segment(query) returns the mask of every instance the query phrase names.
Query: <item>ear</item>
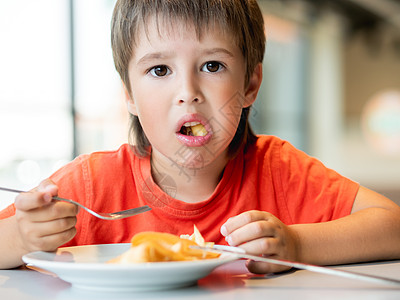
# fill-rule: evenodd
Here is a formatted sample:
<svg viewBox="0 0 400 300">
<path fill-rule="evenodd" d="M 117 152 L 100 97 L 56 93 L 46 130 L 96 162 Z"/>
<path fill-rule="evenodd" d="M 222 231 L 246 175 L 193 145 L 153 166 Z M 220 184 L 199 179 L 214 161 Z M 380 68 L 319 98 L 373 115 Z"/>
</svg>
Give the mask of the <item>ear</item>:
<svg viewBox="0 0 400 300">
<path fill-rule="evenodd" d="M 124 89 L 125 100 L 127 104 L 127 108 L 129 113 L 137 116 L 137 111 L 135 103 L 128 90 L 125 84 L 123 82 L 123 91 Z"/>
<path fill-rule="evenodd" d="M 248 107 L 253 104 L 256 99 L 259 89 L 261 85 L 263 75 L 262 72 L 262 63 L 259 63 L 255 68 L 251 76 L 248 84 L 245 91 L 245 102 L 243 106 L 244 107 Z"/>
</svg>

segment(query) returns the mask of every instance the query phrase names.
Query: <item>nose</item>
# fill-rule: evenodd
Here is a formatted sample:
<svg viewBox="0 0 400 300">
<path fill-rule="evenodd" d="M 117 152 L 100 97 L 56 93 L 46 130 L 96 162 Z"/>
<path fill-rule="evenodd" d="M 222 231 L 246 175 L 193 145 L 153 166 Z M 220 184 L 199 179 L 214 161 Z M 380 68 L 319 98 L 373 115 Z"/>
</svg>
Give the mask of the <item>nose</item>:
<svg viewBox="0 0 400 300">
<path fill-rule="evenodd" d="M 200 102 L 199 99 L 200 98 L 195 98 L 191 100 L 187 100 L 181 99 L 179 100 L 179 104 L 190 103 L 196 103 Z"/>
<path fill-rule="evenodd" d="M 193 98 L 192 100 L 187 100 L 181 99 L 179 100 L 179 104 L 181 104 L 188 103 L 186 104 L 193 103 L 198 103 L 200 102 L 199 98 L 195 97 L 197 98 Z"/>
<path fill-rule="evenodd" d="M 201 92 L 201 87 L 199 78 L 194 73 L 188 72 L 183 74 L 178 82 L 178 91 L 176 99 L 177 99 L 177 104 L 181 105 L 186 104 L 190 104 L 201 103 L 204 101 L 203 96 Z"/>
</svg>

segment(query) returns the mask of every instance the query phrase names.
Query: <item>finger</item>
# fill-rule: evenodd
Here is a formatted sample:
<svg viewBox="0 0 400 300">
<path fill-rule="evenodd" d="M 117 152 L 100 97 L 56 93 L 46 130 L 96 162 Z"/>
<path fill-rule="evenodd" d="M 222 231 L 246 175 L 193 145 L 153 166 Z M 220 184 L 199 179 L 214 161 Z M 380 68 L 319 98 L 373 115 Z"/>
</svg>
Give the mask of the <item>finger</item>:
<svg viewBox="0 0 400 300">
<path fill-rule="evenodd" d="M 284 266 L 275 264 L 262 262 L 258 262 L 251 260 L 250 260 L 246 262 L 246 266 L 250 272 L 257 274 L 261 274 L 276 273 L 286 271 L 291 269 L 291 267 Z M 277 258 L 275 257 L 270 257 L 273 258 Z"/>
<path fill-rule="evenodd" d="M 74 217 L 78 214 L 79 210 L 78 206 L 74 204 L 60 201 L 56 201 L 51 203 L 52 204 L 42 208 L 43 212 L 44 210 L 48 216 L 48 220 L 52 220 L 61 218 L 70 217 Z"/>
<path fill-rule="evenodd" d="M 57 196 L 58 194 L 58 189 L 57 185 L 55 185 L 53 181 L 49 179 L 46 179 L 42 181 L 37 188 L 37 191 L 41 192 L 44 194 L 44 198 L 48 201 L 50 202 L 51 201 L 53 196 Z"/>
<path fill-rule="evenodd" d="M 248 242 L 241 245 L 239 246 L 248 253 L 255 255 L 259 255 L 264 254 L 262 255 L 272 256 L 277 255 L 279 254 L 280 246 L 279 242 L 277 238 L 260 238 Z"/>
<path fill-rule="evenodd" d="M 229 218 L 221 227 L 221 233 L 223 236 L 227 236 L 239 228 L 249 223 L 260 220 L 267 220 L 270 218 L 271 214 L 266 212 L 258 211 L 254 210 L 252 211 L 248 211 L 233 217 Z"/>
<path fill-rule="evenodd" d="M 16 211 L 17 219 L 20 220 L 24 219 L 32 222 L 48 222 L 50 221 L 68 217 L 75 217 L 79 211 L 78 206 L 70 203 L 55 201 L 48 205 L 26 211 L 20 212 Z"/>
<path fill-rule="evenodd" d="M 37 239 L 32 239 L 29 243 L 29 247 L 30 251 L 53 251 L 57 249 L 57 248 L 71 240 L 75 235 L 76 233 L 76 227 L 71 228 L 64 231 L 55 233 L 45 236 L 43 236 Z"/>
<path fill-rule="evenodd" d="M 59 233 L 64 231 L 70 229 L 75 226 L 77 221 L 75 217 L 68 217 L 66 218 L 62 218 L 44 222 L 25 222 L 19 229 L 22 234 L 29 240 L 37 240 L 43 237 Z"/>
<path fill-rule="evenodd" d="M 32 231 L 38 232 L 37 233 L 37 237 L 40 238 L 53 235 L 58 234 L 73 228 L 76 225 L 77 219 L 76 217 L 68 217 L 66 218 L 62 218 L 54 220 L 47 222 L 40 222 L 34 223 Z"/>
<path fill-rule="evenodd" d="M 16 198 L 14 202 L 16 209 L 20 210 L 27 211 L 38 208 L 44 206 L 48 204 L 52 201 L 52 196 L 57 196 L 58 188 L 52 181 L 48 179 L 41 182 L 39 186 L 29 192 L 24 193 L 20 193 Z"/>
<path fill-rule="evenodd" d="M 250 241 L 257 240 L 261 238 L 270 237 L 275 237 L 276 233 L 275 223 L 268 220 L 263 220 L 259 221 L 252 222 L 241 227 L 235 230 L 230 234 L 226 238 L 226 240 L 230 246 L 235 246 L 240 245 L 244 243 L 248 243 Z"/>
<path fill-rule="evenodd" d="M 31 191 L 33 192 L 21 193 L 20 193 L 16 198 L 14 203 L 17 210 L 26 211 L 39 208 L 49 203 L 48 199 L 43 198 L 43 193 L 36 191 Z"/>
</svg>

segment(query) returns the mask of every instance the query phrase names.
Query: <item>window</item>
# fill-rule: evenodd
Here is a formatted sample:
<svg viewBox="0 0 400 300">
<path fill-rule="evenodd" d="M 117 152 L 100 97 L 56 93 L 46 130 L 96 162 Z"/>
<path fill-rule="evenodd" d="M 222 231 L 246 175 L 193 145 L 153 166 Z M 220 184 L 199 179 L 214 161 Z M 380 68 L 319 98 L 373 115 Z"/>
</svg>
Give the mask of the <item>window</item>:
<svg viewBox="0 0 400 300">
<path fill-rule="evenodd" d="M 88 0 L 84 1 L 62 0 L 40 0 L 34 1 L 24 0 L 22 1 L 1 1 L 0 6 L 0 31 L 2 38 L 2 45 L 0 49 L 0 136 L 1 140 L 0 155 L 0 185 L 22 189 L 31 189 L 57 169 L 78 154 L 100 150 L 114 148 L 127 140 L 127 116 L 119 77 L 113 66 L 110 42 L 110 20 L 115 0 Z M 0 209 L 11 203 L 16 196 L 5 192 L 0 192 Z M 72 104 L 74 104 L 76 115 L 72 114 Z M 71 18 L 71 3 L 75 4 Z M 74 135 L 74 127 L 78 134 Z M 74 30 L 70 31 L 72 23 Z"/>
</svg>

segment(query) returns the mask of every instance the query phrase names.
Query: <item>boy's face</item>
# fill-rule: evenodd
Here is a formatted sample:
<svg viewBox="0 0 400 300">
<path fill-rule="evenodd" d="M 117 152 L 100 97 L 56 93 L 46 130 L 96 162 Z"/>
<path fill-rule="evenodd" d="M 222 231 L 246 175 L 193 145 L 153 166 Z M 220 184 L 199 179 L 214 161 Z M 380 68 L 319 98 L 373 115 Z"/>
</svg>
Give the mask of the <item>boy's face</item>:
<svg viewBox="0 0 400 300">
<path fill-rule="evenodd" d="M 128 98 L 128 111 L 138 116 L 144 131 L 152 146 L 152 159 L 163 159 L 167 158 L 179 167 L 202 168 L 214 162 L 226 162 L 227 148 L 235 134 L 243 107 L 251 105 L 257 95 L 252 89 L 245 87 L 245 63 L 243 55 L 231 36 L 227 35 L 216 29 L 205 30 L 199 40 L 195 30 L 186 24 L 178 23 L 172 24 L 166 28 L 161 26 L 157 28 L 156 22 L 149 22 L 147 28 L 139 33 L 129 66 L 129 74 L 132 98 Z"/>
</svg>

